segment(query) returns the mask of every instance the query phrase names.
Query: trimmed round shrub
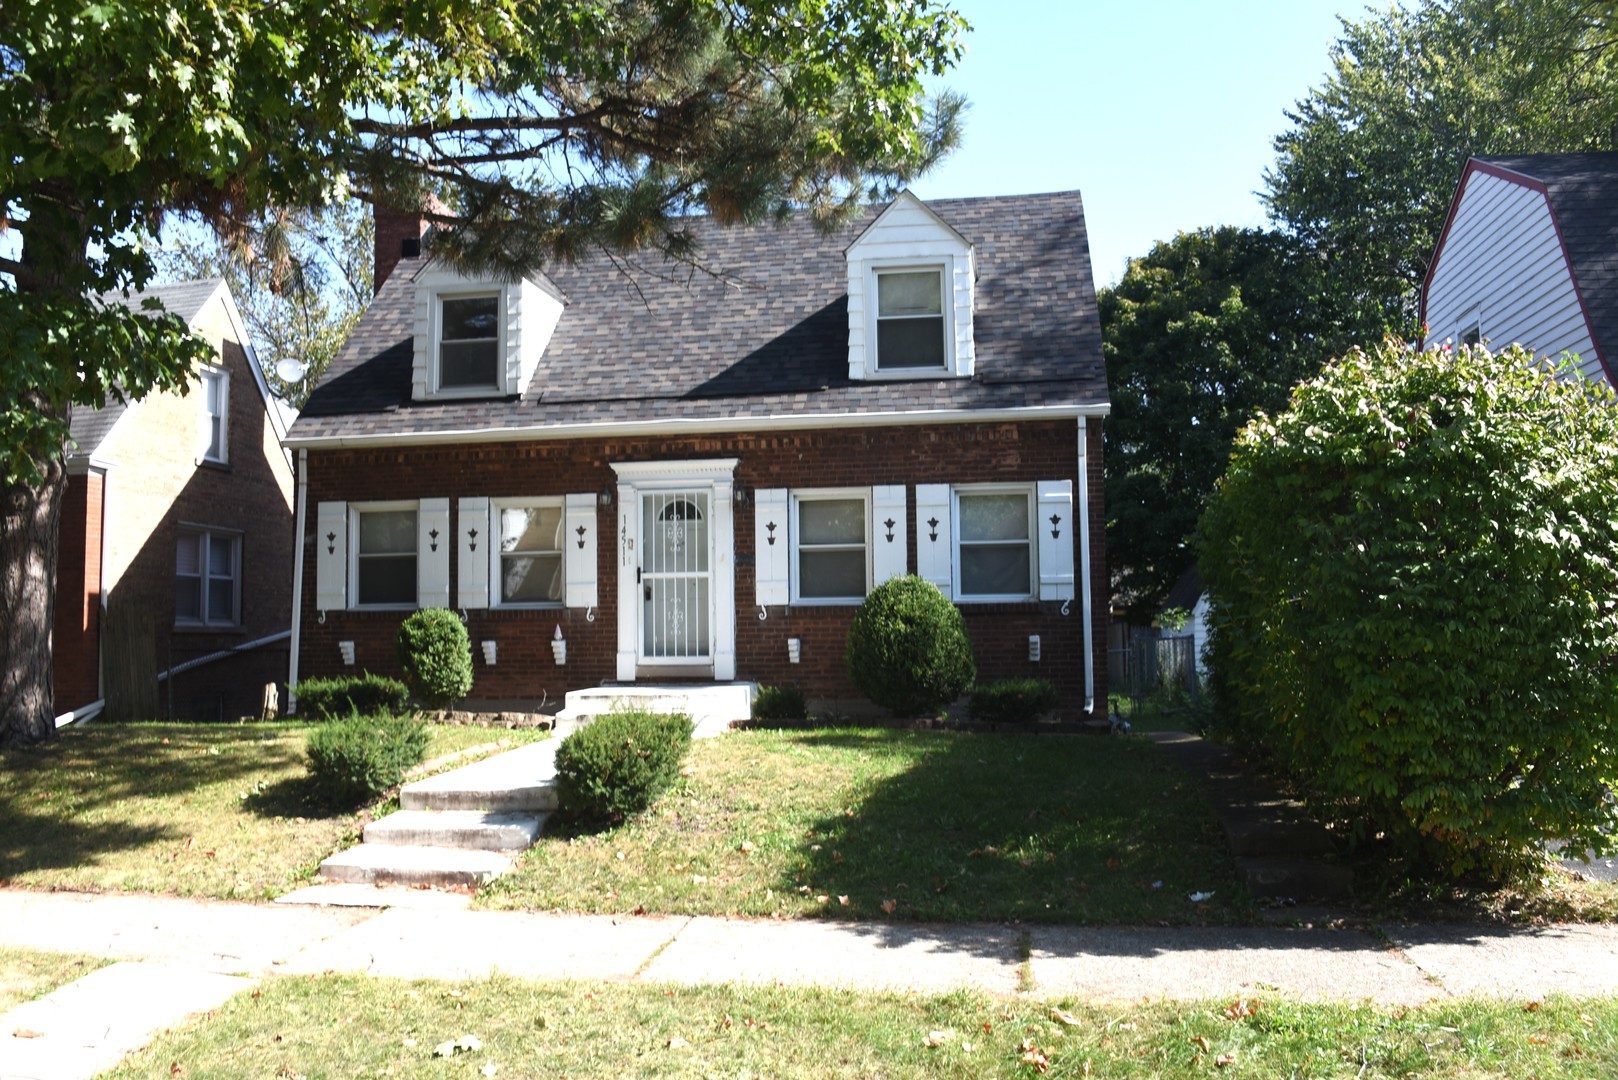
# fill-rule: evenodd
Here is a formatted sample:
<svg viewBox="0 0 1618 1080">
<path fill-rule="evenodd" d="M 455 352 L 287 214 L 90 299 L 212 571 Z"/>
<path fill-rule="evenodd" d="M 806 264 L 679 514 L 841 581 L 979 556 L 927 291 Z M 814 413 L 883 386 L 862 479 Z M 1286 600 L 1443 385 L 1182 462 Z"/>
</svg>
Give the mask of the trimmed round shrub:
<svg viewBox="0 0 1618 1080">
<path fill-rule="evenodd" d="M 404 682 L 367 672 L 357 676 L 306 679 L 296 686 L 296 695 L 300 713 L 321 719 L 344 717 L 356 712 L 362 715 L 399 715 L 405 711 L 409 692 Z"/>
<path fill-rule="evenodd" d="M 806 700 L 803 691 L 795 685 L 777 686 L 760 685 L 752 703 L 751 714 L 753 719 L 766 721 L 803 719 L 807 716 Z"/>
<path fill-rule="evenodd" d="M 913 575 L 886 580 L 869 594 L 853 619 L 846 645 L 845 662 L 853 684 L 873 702 L 904 718 L 932 712 L 960 697 L 973 682 L 976 672 L 974 655 L 960 612 L 933 584 Z"/>
<path fill-rule="evenodd" d="M 570 817 L 593 821 L 616 821 L 646 809 L 678 776 L 680 765 L 691 744 L 693 724 L 687 715 L 656 713 L 638 709 L 618 709 L 593 720 L 563 740 L 555 756 L 559 806 Z"/>
<path fill-rule="evenodd" d="M 1046 679 L 1027 677 L 1005 679 L 975 686 L 970 695 L 972 719 L 992 723 L 1017 723 L 1033 721 L 1056 708 L 1059 702 L 1059 692 L 1053 683 Z"/>
<path fill-rule="evenodd" d="M 427 608 L 413 613 L 401 624 L 396 643 L 397 657 L 403 671 L 405 683 L 417 697 L 437 708 L 448 708 L 470 691 L 473 683 L 473 666 L 470 642 L 466 629 L 455 613 L 443 608 Z"/>
<path fill-rule="evenodd" d="M 1230 464 L 1198 527 L 1198 560 L 1211 594 L 1216 722 L 1225 732 L 1263 751 L 1298 781 L 1307 798 L 1365 838 L 1381 834 L 1410 856 L 1412 866 L 1506 877 L 1539 861 L 1546 839 L 1566 839 L 1573 850 L 1611 851 L 1618 814 L 1608 789 L 1618 771 L 1618 461 L 1618 412 L 1611 390 L 1579 378 L 1556 379 L 1551 368 L 1516 346 L 1495 356 L 1481 348 L 1417 352 L 1392 342 L 1374 351 L 1352 353 L 1297 389 L 1285 413 L 1255 419 L 1238 437 Z"/>
<path fill-rule="evenodd" d="M 404 773 L 422 761 L 428 744 L 429 728 L 416 716 L 351 714 L 347 717 L 327 721 L 311 730 L 306 749 L 311 780 L 318 796 L 332 805 L 352 807 L 374 799 L 401 783 Z"/>
</svg>

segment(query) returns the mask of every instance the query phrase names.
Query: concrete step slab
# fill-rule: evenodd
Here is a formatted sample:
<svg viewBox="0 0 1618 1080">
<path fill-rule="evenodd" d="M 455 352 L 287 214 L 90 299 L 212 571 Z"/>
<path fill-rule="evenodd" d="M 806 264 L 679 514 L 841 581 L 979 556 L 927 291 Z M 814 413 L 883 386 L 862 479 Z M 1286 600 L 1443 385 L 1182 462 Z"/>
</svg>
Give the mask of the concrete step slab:
<svg viewBox="0 0 1618 1080">
<path fill-rule="evenodd" d="M 683 712 L 692 718 L 697 738 L 715 737 L 735 723 L 750 718 L 752 700 L 756 692 L 756 683 L 735 682 L 707 684 L 630 684 L 608 685 L 568 692 L 558 718 L 559 723 L 580 723 L 623 706 L 662 712 Z"/>
<path fill-rule="evenodd" d="M 325 880 L 351 883 L 443 886 L 476 886 L 484 884 L 503 874 L 511 865 L 510 857 L 496 852 L 422 846 L 404 846 L 384 844 L 361 844 L 322 861 L 319 874 Z"/>
<path fill-rule="evenodd" d="M 518 851 L 530 847 L 539 835 L 545 815 L 476 810 L 402 810 L 369 823 L 364 828 L 363 839 L 366 844 L 450 848 L 495 851 Z"/>
<path fill-rule="evenodd" d="M 1225 819 L 1224 828 L 1233 854 L 1239 856 L 1309 856 L 1329 854 L 1335 849 L 1332 836 L 1323 826 L 1306 818 L 1277 813 L 1263 816 L 1230 816 Z"/>
<path fill-rule="evenodd" d="M 1251 893 L 1262 901 L 1275 897 L 1285 897 L 1300 900 L 1331 900 L 1347 896 L 1353 889 L 1353 872 L 1349 868 L 1316 860 L 1294 859 L 1275 857 L 1240 857 L 1235 860 L 1238 871 Z"/>
<path fill-rule="evenodd" d="M 401 807 L 406 810 L 483 810 L 506 813 L 522 811 L 544 812 L 556 809 L 555 774 L 555 754 L 560 741 L 548 738 L 452 771 L 409 783 L 401 789 Z"/>
<path fill-rule="evenodd" d="M 278 904 L 328 907 L 423 910 L 439 912 L 465 910 L 470 904 L 472 897 L 469 891 L 452 891 L 436 888 L 412 888 L 353 883 L 330 882 L 306 887 L 277 897 L 274 902 Z"/>
</svg>

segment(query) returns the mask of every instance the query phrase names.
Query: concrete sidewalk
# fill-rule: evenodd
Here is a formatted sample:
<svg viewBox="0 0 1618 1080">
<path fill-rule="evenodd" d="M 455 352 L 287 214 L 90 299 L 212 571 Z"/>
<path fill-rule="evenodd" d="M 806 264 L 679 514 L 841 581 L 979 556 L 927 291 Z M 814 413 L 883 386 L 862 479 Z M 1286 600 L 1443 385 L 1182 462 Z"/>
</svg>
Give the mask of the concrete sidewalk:
<svg viewBox="0 0 1618 1080">
<path fill-rule="evenodd" d="M 1364 930 L 1261 928 L 1081 928 L 730 920 L 704 917 L 622 917 L 481 912 L 446 908 L 446 894 L 399 894 L 402 902 L 428 900 L 422 908 L 293 907 L 140 896 L 0 891 L 0 945 L 88 953 L 122 962 L 0 1017 L 0 1079 L 60 1080 L 93 1076 L 160 1030 L 216 1005 L 267 975 L 347 972 L 389 977 L 463 979 L 499 972 L 531 979 L 570 978 L 658 983 L 775 982 L 932 992 L 968 987 L 994 993 L 1111 1000 L 1232 998 L 1259 994 L 1306 1001 L 1355 1000 L 1417 1004 L 1448 996 L 1481 995 L 1527 1000 L 1555 992 L 1582 995 L 1618 993 L 1618 926 L 1511 929 L 1416 925 Z"/>
</svg>

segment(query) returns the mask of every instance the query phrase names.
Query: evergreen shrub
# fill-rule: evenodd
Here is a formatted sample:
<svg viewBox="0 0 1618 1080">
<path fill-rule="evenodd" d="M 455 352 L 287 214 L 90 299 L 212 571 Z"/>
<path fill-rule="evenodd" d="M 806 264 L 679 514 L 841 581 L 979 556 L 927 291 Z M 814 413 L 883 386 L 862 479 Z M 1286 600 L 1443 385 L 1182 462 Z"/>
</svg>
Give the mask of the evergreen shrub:
<svg viewBox="0 0 1618 1080">
<path fill-rule="evenodd" d="M 962 696 L 976 676 L 975 658 L 959 609 L 932 584 L 915 575 L 890 579 L 871 591 L 853 618 L 845 650 L 845 662 L 853 684 L 870 700 L 904 718 L 932 712 Z"/>
<path fill-rule="evenodd" d="M 693 724 L 687 715 L 657 713 L 639 709 L 620 708 L 591 721 L 562 741 L 555 759 L 560 810 L 577 820 L 616 821 L 644 810 L 675 781 L 692 740 Z"/>
<path fill-rule="evenodd" d="M 807 714 L 805 694 L 796 685 L 776 686 L 760 685 L 752 703 L 751 714 L 753 719 L 770 721 L 803 719 Z"/>
<path fill-rule="evenodd" d="M 1055 709 L 1059 702 L 1059 692 L 1052 682 L 1041 678 L 1025 677 L 1005 679 L 975 686 L 970 695 L 971 713 L 974 720 L 995 723 L 1009 723 L 1030 722 Z"/>
<path fill-rule="evenodd" d="M 368 715 L 352 712 L 348 716 L 326 721 L 311 731 L 306 750 L 310 776 L 317 795 L 332 805 L 348 807 L 368 802 L 401 783 L 405 771 L 423 761 L 430 731 L 418 716 Z"/>
<path fill-rule="evenodd" d="M 404 682 L 367 672 L 357 676 L 306 679 L 297 685 L 296 694 L 300 713 L 318 719 L 345 717 L 354 712 L 364 715 L 388 714 L 399 715 L 405 711 L 409 692 Z"/>
<path fill-rule="evenodd" d="M 454 612 L 440 608 L 427 608 L 413 613 L 401 625 L 396 642 L 397 657 L 410 691 L 423 701 L 437 708 L 448 708 L 470 691 L 473 683 L 473 671 L 470 641 L 465 627 Z"/>
<path fill-rule="evenodd" d="M 1199 524 L 1198 562 L 1211 593 L 1216 724 L 1232 737 L 1266 752 L 1322 811 L 1343 821 L 1355 836 L 1390 839 L 1418 866 L 1504 878 L 1540 863 L 1547 839 L 1565 839 L 1572 850 L 1611 851 L 1618 819 L 1610 787 L 1618 772 L 1618 409 L 1606 385 L 1563 377 L 1521 348 L 1415 351 L 1391 341 L 1375 351 L 1351 353 L 1296 389 L 1284 413 L 1255 418 L 1238 437 L 1229 466 Z"/>
</svg>

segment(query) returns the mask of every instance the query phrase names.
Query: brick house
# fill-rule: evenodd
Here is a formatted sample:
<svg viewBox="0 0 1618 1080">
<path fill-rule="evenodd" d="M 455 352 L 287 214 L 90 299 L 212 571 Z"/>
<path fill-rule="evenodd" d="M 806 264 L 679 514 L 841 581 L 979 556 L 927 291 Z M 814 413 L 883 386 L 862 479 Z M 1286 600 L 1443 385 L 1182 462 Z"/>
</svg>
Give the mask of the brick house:
<svg viewBox="0 0 1618 1080">
<path fill-rule="evenodd" d="M 963 611 L 983 679 L 1037 674 L 1058 684 L 1069 717 L 1106 698 L 1106 624 L 1101 431 L 1108 395 L 1081 202 L 1077 193 L 923 202 L 908 194 L 832 236 L 803 221 L 725 228 L 695 218 L 701 270 L 651 257 L 591 259 L 516 281 L 470 279 L 422 257 L 419 218 L 378 215 L 378 295 L 287 437 L 299 460 L 300 591 L 294 678 L 358 671 L 397 672 L 392 643 L 402 618 L 416 607 L 445 606 L 462 614 L 475 646 L 474 700 L 525 708 L 597 684 L 735 680 L 800 686 L 813 701 L 846 708 L 859 698 L 843 670 L 844 640 L 855 609 L 875 583 L 910 572 L 934 581 Z"/>
<path fill-rule="evenodd" d="M 264 684 L 285 678 L 291 601 L 293 476 L 289 454 L 279 445 L 286 428 L 256 362 L 249 353 L 239 313 L 224 282 L 212 280 L 152 287 L 131 301 L 154 297 L 210 343 L 218 360 L 197 373 L 188 394 L 156 393 L 126 405 L 110 395 L 101 409 L 74 409 L 67 465 L 69 479 L 61 518 L 53 644 L 53 691 L 58 715 L 106 698 L 109 716 L 211 719 L 258 714 Z M 193 661 L 279 635 L 284 639 L 191 667 Z"/>
</svg>

